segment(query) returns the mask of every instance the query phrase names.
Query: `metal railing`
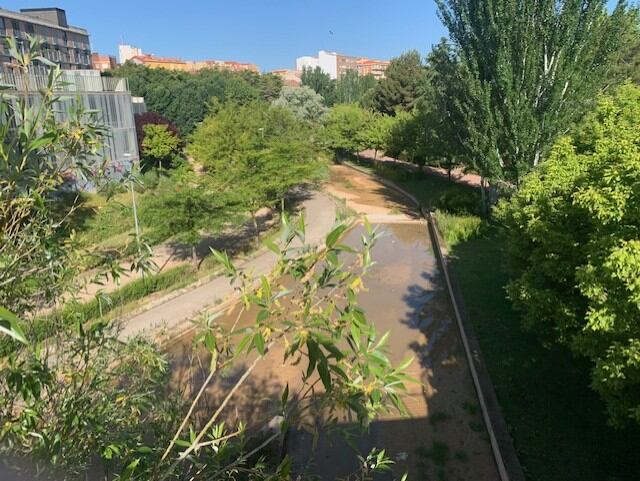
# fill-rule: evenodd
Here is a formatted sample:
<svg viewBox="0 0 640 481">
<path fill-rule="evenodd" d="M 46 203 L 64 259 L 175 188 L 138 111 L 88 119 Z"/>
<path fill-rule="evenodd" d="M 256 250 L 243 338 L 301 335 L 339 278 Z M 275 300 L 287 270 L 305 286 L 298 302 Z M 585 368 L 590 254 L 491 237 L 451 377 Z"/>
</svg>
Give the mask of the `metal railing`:
<svg viewBox="0 0 640 481">
<path fill-rule="evenodd" d="M 78 72 L 87 72 L 79 70 L 77 71 L 62 71 L 55 90 L 62 92 L 128 92 L 128 82 L 126 78 L 106 77 L 99 75 L 83 75 Z M 44 72 L 31 72 L 26 74 L 13 70 L 5 69 L 0 72 L 0 83 L 11 86 L 10 90 L 15 90 L 19 92 L 36 92 L 47 87 L 48 83 L 48 75 Z"/>
</svg>

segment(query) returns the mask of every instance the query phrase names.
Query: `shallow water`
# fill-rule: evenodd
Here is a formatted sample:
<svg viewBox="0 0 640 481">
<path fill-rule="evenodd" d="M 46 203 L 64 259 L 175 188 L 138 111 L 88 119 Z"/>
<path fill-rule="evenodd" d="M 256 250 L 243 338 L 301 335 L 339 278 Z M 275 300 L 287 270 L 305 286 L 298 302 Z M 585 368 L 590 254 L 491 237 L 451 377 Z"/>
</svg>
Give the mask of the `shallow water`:
<svg viewBox="0 0 640 481">
<path fill-rule="evenodd" d="M 397 364 L 411 356 L 415 359 L 408 372 L 423 384 L 411 385 L 404 399 L 411 413 L 410 420 L 391 412 L 372 423 L 368 432 L 357 436 L 355 441 L 360 450 L 366 453 L 371 447 L 386 448 L 388 454 L 397 461 L 394 471 L 397 476 L 409 470 L 411 479 L 430 479 L 443 473 L 450 479 L 467 480 L 491 480 L 497 477 L 477 406 L 475 394 L 452 315 L 448 296 L 443 288 L 424 222 L 379 225 L 384 234 L 371 252 L 376 264 L 365 278 L 366 291 L 359 294 L 359 302 L 380 333 L 391 331 L 388 343 L 391 361 Z M 288 382 L 292 389 L 302 372 L 298 366 L 281 366 L 281 352 L 276 351 L 252 374 L 250 382 L 239 391 L 227 418 L 230 422 L 235 418 L 248 420 L 250 424 L 263 422 L 276 414 L 280 393 Z M 336 437 L 320 438 L 312 470 L 326 480 L 347 475 L 357 467 L 350 447 Z M 193 375 L 201 381 L 204 377 L 204 370 L 192 369 L 185 360 L 191 349 L 191 340 L 187 337 L 169 349 L 174 359 L 174 377 L 183 381 Z M 221 395 L 228 390 L 244 371 L 247 365 L 241 365 L 213 383 L 207 394 L 208 411 L 221 402 Z M 301 467 L 308 459 L 312 441 L 306 432 L 291 432 L 287 442 L 288 451 Z M 363 230 L 360 226 L 345 234 L 344 243 L 355 247 Z M 231 312 L 217 321 L 230 324 L 235 320 L 235 313 Z M 251 322 L 255 312 L 247 312 L 240 322 Z M 447 453 L 434 455 L 434 442 Z"/>
</svg>

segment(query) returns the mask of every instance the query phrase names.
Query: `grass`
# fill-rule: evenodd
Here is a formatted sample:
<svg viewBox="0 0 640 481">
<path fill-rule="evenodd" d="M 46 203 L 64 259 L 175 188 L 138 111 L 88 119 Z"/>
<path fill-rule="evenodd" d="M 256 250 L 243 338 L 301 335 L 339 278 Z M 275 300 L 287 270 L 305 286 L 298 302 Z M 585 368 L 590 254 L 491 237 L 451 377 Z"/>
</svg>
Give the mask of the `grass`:
<svg viewBox="0 0 640 481">
<path fill-rule="evenodd" d="M 34 319 L 28 324 L 27 335 L 32 342 L 41 341 L 54 334 L 60 329 L 68 328 L 79 322 L 84 323 L 102 318 L 109 318 L 116 312 L 122 314 L 124 310 L 130 309 L 135 302 L 152 294 L 180 288 L 196 281 L 198 276 L 189 265 L 182 265 L 145 278 L 135 280 L 108 294 L 108 297 L 95 298 L 90 301 L 84 303 L 72 301 L 48 315 Z M 12 342 L 0 342 L 0 355 L 8 354 L 15 346 Z"/>
<path fill-rule="evenodd" d="M 79 248 L 96 249 L 99 255 L 87 257 L 84 268 L 93 268 L 104 262 L 103 257 L 118 255 L 124 257 L 133 253 L 135 246 L 129 241 L 134 233 L 134 225 L 131 196 L 130 191 L 121 186 L 113 192 L 110 198 L 102 194 L 83 193 L 79 195 L 76 210 L 69 220 L 68 229 L 74 229 L 77 233 Z M 144 186 L 136 187 L 136 202 L 142 237 L 151 245 L 156 245 L 169 239 L 172 235 L 165 218 L 175 213 L 163 215 L 165 207 L 162 201 L 176 190 L 176 182 L 172 177 L 158 176 L 152 172 L 144 175 Z M 233 215 L 221 208 L 218 213 L 207 212 L 204 217 L 207 221 L 202 229 L 212 234 L 220 230 L 221 225 L 229 222 L 237 224 L 246 219 L 244 215 Z M 71 202 L 75 199 L 75 195 L 63 197 L 63 202 Z M 129 243 L 129 251 L 121 248 Z"/>
<path fill-rule="evenodd" d="M 590 364 L 584 359 L 574 357 L 567 349 L 557 345 L 545 346 L 535 334 L 522 329 L 519 315 L 506 297 L 504 287 L 509 279 L 503 265 L 505 246 L 505 232 L 499 224 L 483 221 L 477 224 L 462 219 L 470 213 L 448 212 L 454 219 L 436 216 L 439 228 L 449 250 L 451 270 L 459 286 L 506 420 L 527 479 L 531 481 L 636 481 L 640 472 L 640 427 L 636 425 L 621 429 L 614 429 L 608 425 L 603 402 L 589 386 Z M 470 187 L 451 184 L 445 179 L 434 176 L 411 178 L 402 173 L 397 183 L 432 208 L 444 198 L 462 194 Z M 464 409 L 471 414 L 478 411 L 469 404 Z"/>
</svg>

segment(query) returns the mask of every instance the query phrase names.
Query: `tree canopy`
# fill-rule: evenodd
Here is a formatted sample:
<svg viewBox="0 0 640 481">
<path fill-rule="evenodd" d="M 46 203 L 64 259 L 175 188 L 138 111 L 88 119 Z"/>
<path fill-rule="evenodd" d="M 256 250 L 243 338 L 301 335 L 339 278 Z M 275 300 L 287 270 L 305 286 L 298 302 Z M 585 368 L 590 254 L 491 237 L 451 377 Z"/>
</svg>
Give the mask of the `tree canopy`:
<svg viewBox="0 0 640 481">
<path fill-rule="evenodd" d="M 514 277 L 509 287 L 509 295 L 524 314 L 525 325 L 571 347 L 576 352 L 593 360 L 592 385 L 605 399 L 612 420 L 620 422 L 631 419 L 640 421 L 640 287 L 640 141 L 638 133 L 640 122 L 640 88 L 626 84 L 613 96 L 602 96 L 595 112 L 589 114 L 572 135 L 556 142 L 547 160 L 528 176 L 510 202 L 501 206 L 501 215 L 509 229 L 509 258 Z"/>
<path fill-rule="evenodd" d="M 320 67 L 311 68 L 309 67 L 304 67 L 301 76 L 301 82 L 303 86 L 307 86 L 323 97 L 326 105 L 330 106 L 334 104 L 335 98 L 335 82 L 333 81 L 328 73 L 324 73 Z"/>
<path fill-rule="evenodd" d="M 392 60 L 385 72 L 385 77 L 378 82 L 373 91 L 371 102 L 373 108 L 382 113 L 393 115 L 399 111 L 412 111 L 425 85 L 426 75 L 425 67 L 418 51 L 414 50 L 403 54 Z"/>
<path fill-rule="evenodd" d="M 591 107 L 619 50 L 629 28 L 629 13 L 623 1 L 609 15 L 605 0 L 568 1 L 542 0 L 523 2 L 512 0 L 437 0 L 440 15 L 447 28 L 460 63 L 459 71 L 461 91 L 455 105 L 462 122 L 464 141 L 473 168 L 487 178 L 505 178 L 517 184 L 522 175 L 541 161 L 557 136 L 562 134 Z"/>
<path fill-rule="evenodd" d="M 328 110 L 324 103 L 324 98 L 308 86 L 294 87 L 290 87 L 286 86 L 282 88 L 279 98 L 273 101 L 273 106 L 283 107 L 287 108 L 293 112 L 295 116 L 301 120 L 313 122 L 319 122 Z"/>
<path fill-rule="evenodd" d="M 235 72 L 219 69 L 206 69 L 191 73 L 148 67 L 127 63 L 109 72 L 110 75 L 128 78 L 129 87 L 133 95 L 144 97 L 149 110 L 161 114 L 175 124 L 184 135 L 191 133 L 196 125 L 203 120 L 208 111 L 209 102 L 214 98 L 221 102 L 231 101 L 242 104 L 258 100 L 271 101 L 278 97 L 282 84 L 281 78 L 271 74 L 262 75 L 252 72 Z"/>
</svg>

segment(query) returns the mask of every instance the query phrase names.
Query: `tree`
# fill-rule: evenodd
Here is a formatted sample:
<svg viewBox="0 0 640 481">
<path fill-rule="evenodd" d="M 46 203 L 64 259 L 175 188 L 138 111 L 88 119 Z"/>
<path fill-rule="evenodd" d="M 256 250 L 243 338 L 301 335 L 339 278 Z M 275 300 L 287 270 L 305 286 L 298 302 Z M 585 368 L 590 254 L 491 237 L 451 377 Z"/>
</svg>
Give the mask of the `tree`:
<svg viewBox="0 0 640 481">
<path fill-rule="evenodd" d="M 157 166 L 159 170 L 170 163 L 172 158 L 179 150 L 180 140 L 173 132 L 169 131 L 167 125 L 157 124 L 147 124 L 143 127 L 144 137 L 141 152 L 144 167 L 148 168 L 152 166 Z"/>
<path fill-rule="evenodd" d="M 287 108 L 293 112 L 296 117 L 302 120 L 312 122 L 317 122 L 321 120 L 328 110 L 324 104 L 324 99 L 308 86 L 296 87 L 289 87 L 285 86 L 282 89 L 278 98 L 271 103 L 275 106 Z"/>
<path fill-rule="evenodd" d="M 376 85 L 376 80 L 372 75 L 360 76 L 356 70 L 347 70 L 335 84 L 335 103 L 356 103 L 361 104 L 368 99 L 368 97 Z"/>
<path fill-rule="evenodd" d="M 71 265 L 71 239 L 64 237 L 64 221 L 73 209 L 73 205 L 57 215 L 55 197 L 65 183 L 65 176 L 71 172 L 89 174 L 102 168 L 96 161 L 102 140 L 108 131 L 96 121 L 96 116 L 74 104 L 69 111 L 70 119 L 62 123 L 56 119 L 56 110 L 60 108 L 60 70 L 54 69 L 50 75 L 46 87 L 29 95 L 15 97 L 15 92 L 5 93 L 8 87 L 3 85 L 0 95 L 0 304 L 14 312 L 30 312 L 33 308 L 47 306 L 67 290 L 75 273 Z M 22 80 L 26 86 L 32 59 L 50 67 L 51 63 L 38 55 L 40 42 L 30 38 L 32 57 L 18 49 L 14 41 L 9 39 L 9 51 L 16 61 L 16 78 L 26 76 Z"/>
<path fill-rule="evenodd" d="M 335 82 L 333 81 L 328 73 L 324 73 L 320 67 L 311 68 L 309 67 L 304 67 L 301 76 L 301 82 L 303 86 L 308 86 L 323 97 L 326 105 L 331 107 L 334 103 L 335 99 Z"/>
<path fill-rule="evenodd" d="M 640 20 L 636 14 L 636 18 L 632 25 L 627 39 L 623 42 L 623 46 L 618 60 L 610 73 L 609 83 L 613 85 L 618 85 L 628 80 L 636 84 L 640 84 Z M 629 17 L 633 18 L 633 15 Z"/>
<path fill-rule="evenodd" d="M 243 104 L 258 100 L 271 101 L 278 96 L 282 83 L 280 79 L 272 75 L 260 75 L 254 72 L 236 72 L 220 69 L 205 69 L 192 73 L 140 66 L 129 62 L 109 72 L 107 74 L 127 78 L 132 95 L 143 96 L 149 110 L 160 114 L 174 123 L 185 136 L 193 132 L 196 125 L 203 120 L 209 110 L 209 102 L 214 98 L 221 102 L 232 101 Z"/>
<path fill-rule="evenodd" d="M 323 169 L 318 159 L 318 149 L 314 144 L 312 126 L 299 121 L 289 109 L 259 102 L 246 105 L 224 104 L 215 115 L 208 116 L 197 129 L 188 148 L 192 156 L 218 183 L 222 191 L 230 191 L 240 205 L 244 206 L 253 216 L 260 207 L 275 205 L 295 185 L 315 182 Z M 256 237 L 259 231 L 254 217 Z"/>
<path fill-rule="evenodd" d="M 340 104 L 334 106 L 330 111 L 326 118 L 325 122 L 324 139 L 327 146 L 336 152 L 336 155 L 351 155 L 364 149 L 367 145 L 364 139 L 364 133 L 368 126 L 371 120 L 371 113 L 355 104 Z"/>
<path fill-rule="evenodd" d="M 640 289 L 637 282 L 640 277 L 640 188 L 640 144 L 637 133 L 640 122 L 640 88 L 626 84 L 615 95 L 600 98 L 596 111 L 588 115 L 573 134 L 557 141 L 546 161 L 525 178 L 520 189 L 509 203 L 502 204 L 500 212 L 509 230 L 509 259 L 514 277 L 507 290 L 515 305 L 524 312 L 524 325 L 549 338 L 567 345 L 577 353 L 588 357 L 593 362 L 592 385 L 604 398 L 612 421 L 621 423 L 631 419 L 640 422 Z"/>
<path fill-rule="evenodd" d="M 393 59 L 385 72 L 385 77 L 378 82 L 372 94 L 372 107 L 383 114 L 394 115 L 400 111 L 408 112 L 413 109 L 423 90 L 426 78 L 426 72 L 419 52 L 413 50 Z"/>
<path fill-rule="evenodd" d="M 136 132 L 139 152 L 142 152 L 142 145 L 144 138 L 144 128 L 147 124 L 162 125 L 166 125 L 169 132 L 173 133 L 176 137 L 180 138 L 180 132 L 176 125 L 165 117 L 155 112 L 148 111 L 140 114 L 135 114 L 134 117 L 136 128 Z"/>
<path fill-rule="evenodd" d="M 28 466 L 34 466 L 34 476 L 43 463 L 50 463 L 70 477 L 76 477 L 99 459 L 104 462 L 105 473 L 112 471 L 117 458 L 125 460 L 139 450 L 145 435 L 166 428 L 171 412 L 181 402 L 165 390 L 166 363 L 149 343 L 138 339 L 125 346 L 107 322 L 87 322 L 80 313 L 63 318 L 43 314 L 42 309 L 67 299 L 78 290 L 79 255 L 75 250 L 74 236 L 68 234 L 65 224 L 77 205 L 61 201 L 65 173 L 79 169 L 87 175 L 100 167 L 95 164 L 106 129 L 96 122 L 96 114 L 72 102 L 68 120 L 61 121 L 59 116 L 62 81 L 60 69 L 39 54 L 41 43 L 30 37 L 28 55 L 9 38 L 9 53 L 14 59 L 16 76 L 29 86 L 28 76 L 35 62 L 50 69 L 46 85 L 26 96 L 0 92 L 0 301 L 0 334 L 8 333 L 19 343 L 0 335 L 0 417 L 3 427 L 0 437 L 0 451 L 5 459 L 30 455 Z M 13 311 L 29 321 L 20 321 Z"/>
<path fill-rule="evenodd" d="M 389 156 L 417 164 L 421 166 L 425 164 L 426 130 L 428 126 L 425 123 L 423 118 L 415 113 L 401 111 L 397 113 L 391 126 L 386 146 L 386 152 Z"/>
<path fill-rule="evenodd" d="M 456 102 L 460 95 L 459 70 L 458 61 L 449 43 L 444 39 L 435 46 L 427 57 L 428 73 L 428 81 L 424 96 L 419 102 L 416 108 L 417 121 L 423 126 L 424 139 L 423 140 L 425 160 L 432 165 L 445 166 L 451 179 L 451 169 L 457 164 L 466 164 L 466 151 L 460 134 L 464 127 L 460 115 L 456 108 Z"/>
<path fill-rule="evenodd" d="M 472 168 L 488 179 L 504 178 L 518 185 L 522 175 L 544 158 L 555 138 L 563 133 L 588 110 L 602 85 L 629 27 L 629 14 L 624 1 L 618 3 L 612 14 L 608 14 L 605 0 L 566 1 L 540 0 L 522 2 L 513 0 L 494 0 L 490 2 L 479 0 L 437 0 L 439 11 L 460 61 L 460 95 L 456 102 L 457 114 L 463 119 L 464 141 Z"/>
<path fill-rule="evenodd" d="M 392 132 L 395 122 L 395 118 L 384 114 L 374 113 L 363 131 L 361 135 L 362 140 L 366 147 L 374 149 L 374 161 L 376 161 L 378 152 L 387 149 L 389 145 Z"/>
</svg>

